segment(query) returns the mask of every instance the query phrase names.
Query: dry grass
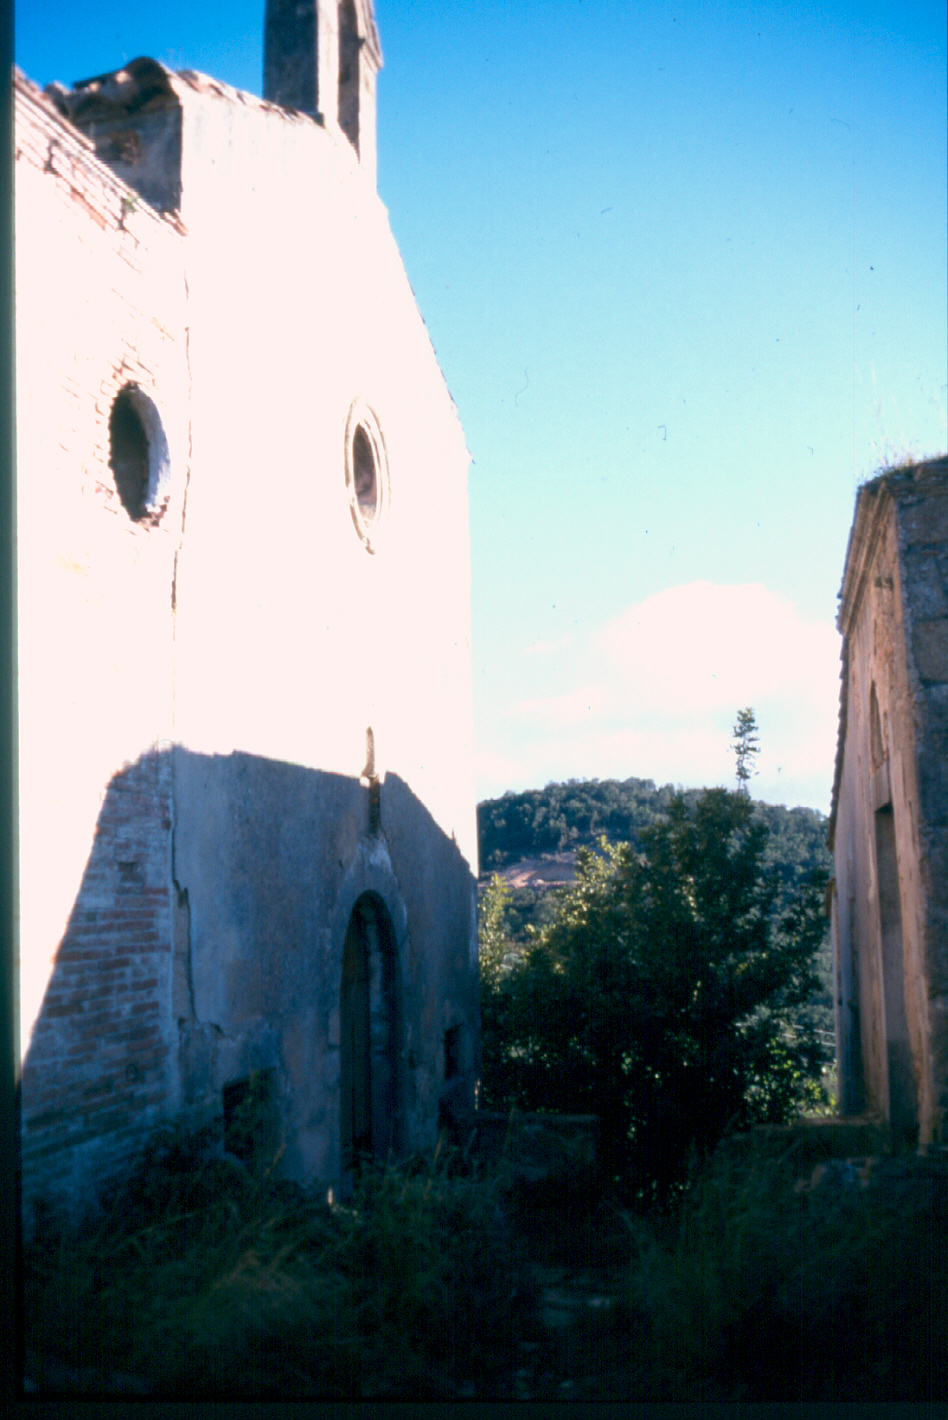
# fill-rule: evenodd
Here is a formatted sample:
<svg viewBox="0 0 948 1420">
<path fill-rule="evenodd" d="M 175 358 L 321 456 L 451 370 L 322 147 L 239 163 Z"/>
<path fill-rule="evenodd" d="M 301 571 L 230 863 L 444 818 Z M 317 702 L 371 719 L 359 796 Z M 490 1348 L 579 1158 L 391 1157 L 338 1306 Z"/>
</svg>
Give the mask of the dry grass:
<svg viewBox="0 0 948 1420">
<path fill-rule="evenodd" d="M 125 1188 L 110 1199 L 97 1225 L 77 1237 L 49 1225 L 25 1251 L 26 1346 L 34 1381 L 46 1393 L 110 1394 L 138 1388 L 162 1398 L 625 1399 L 635 1401 L 916 1401 L 948 1400 L 948 1167 L 891 1160 L 864 1174 L 831 1161 L 812 1188 L 793 1187 L 797 1172 L 810 1179 L 812 1168 L 788 1156 L 752 1157 L 722 1150 L 673 1215 L 634 1216 L 603 1198 L 578 1174 L 518 1188 L 502 1170 L 478 1174 L 453 1155 L 368 1173 L 344 1208 L 196 1153 L 184 1140 L 164 1140 Z M 578 1307 L 568 1328 L 544 1328 L 544 1276 L 568 1299 L 580 1276 L 598 1294 L 597 1309 Z"/>
</svg>

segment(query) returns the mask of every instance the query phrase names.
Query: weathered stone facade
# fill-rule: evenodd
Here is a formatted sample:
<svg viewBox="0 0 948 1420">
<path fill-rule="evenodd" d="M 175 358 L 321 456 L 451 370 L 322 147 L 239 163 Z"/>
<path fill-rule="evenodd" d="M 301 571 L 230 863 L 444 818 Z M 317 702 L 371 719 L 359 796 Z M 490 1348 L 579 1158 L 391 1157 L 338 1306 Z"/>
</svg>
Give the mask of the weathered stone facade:
<svg viewBox="0 0 948 1420">
<path fill-rule="evenodd" d="M 470 456 L 374 186 L 374 77 L 381 59 L 370 3 L 318 4 L 317 96 L 310 115 L 144 59 L 70 90 L 16 80 L 20 774 L 20 1005 L 24 1195 L 83 1197 L 127 1160 L 158 1121 L 181 1116 L 197 1127 L 217 1118 L 232 1152 L 253 1151 L 234 1123 L 252 1104 L 260 1116 L 252 1139 L 278 1151 L 286 1175 L 339 1184 L 351 1149 L 401 1152 L 434 1142 L 444 1099 L 471 1103 L 479 1066 L 466 471 Z"/>
<path fill-rule="evenodd" d="M 885 473 L 860 489 L 846 560 L 838 623 L 843 639 L 840 733 L 829 835 L 836 865 L 833 903 L 840 1108 L 842 1114 L 875 1113 L 887 1120 L 897 1143 L 943 1143 L 948 1122 L 948 459 L 942 458 Z"/>
</svg>

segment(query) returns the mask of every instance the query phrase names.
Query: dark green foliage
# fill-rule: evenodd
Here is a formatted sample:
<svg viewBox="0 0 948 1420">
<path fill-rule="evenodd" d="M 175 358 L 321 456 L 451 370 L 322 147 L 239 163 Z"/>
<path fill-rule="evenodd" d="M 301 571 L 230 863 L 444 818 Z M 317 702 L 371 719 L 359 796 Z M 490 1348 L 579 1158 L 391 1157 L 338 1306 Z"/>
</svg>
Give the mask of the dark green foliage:
<svg viewBox="0 0 948 1420">
<path fill-rule="evenodd" d="M 483 802 L 478 806 L 479 849 L 482 872 L 500 871 L 523 859 L 594 844 L 603 836 L 611 842 L 630 842 L 639 847 L 639 834 L 665 817 L 678 791 L 670 784 L 657 789 L 653 781 L 632 778 L 625 781 L 574 780 Z M 770 831 L 767 860 L 779 862 L 783 876 L 795 881 L 812 867 L 830 867 L 831 858 L 826 847 L 827 818 L 813 809 L 784 807 L 752 800 L 754 813 L 766 822 Z M 693 807 L 702 791 L 693 788 L 682 793 L 686 803 Z"/>
<path fill-rule="evenodd" d="M 170 1399 L 446 1399 L 776 1402 L 939 1401 L 948 1400 L 948 1158 L 832 1160 L 813 1173 L 814 1141 L 797 1137 L 772 1155 L 770 1134 L 758 1153 L 743 1140 L 718 1151 L 672 1215 L 627 1213 L 575 1171 L 527 1184 L 474 1167 L 463 1153 L 368 1173 L 345 1207 L 208 1156 L 186 1139 L 166 1136 L 94 1228 L 77 1237 L 48 1228 L 25 1249 L 25 1358 L 36 1396 L 115 1400 L 116 1390 Z M 573 1300 L 572 1321 L 562 1324 L 562 1302 Z"/>
<path fill-rule="evenodd" d="M 532 933 L 552 924 L 557 914 L 559 899 L 564 889 L 558 886 L 546 887 L 535 887 L 529 885 L 520 887 L 510 887 L 504 911 L 504 926 L 507 937 L 515 947 L 522 947 L 528 940 Z"/>
<path fill-rule="evenodd" d="M 68 1392 L 107 1393 L 127 1375 L 158 1398 L 386 1398 L 441 1399 L 503 1391 L 499 1377 L 514 1370 L 525 1296 L 524 1272 L 501 1208 L 500 1181 L 482 1179 L 454 1155 L 402 1167 L 365 1171 L 353 1197 L 340 1207 L 293 1184 L 250 1173 L 236 1163 L 203 1155 L 200 1141 L 169 1134 L 157 1140 L 131 1178 L 106 1200 L 100 1217 L 77 1234 L 47 1225 L 24 1250 L 26 1372 L 42 1390 L 68 1367 Z"/>
<path fill-rule="evenodd" d="M 917 1169 L 882 1160 L 865 1188 L 852 1165 L 840 1163 L 813 1192 L 781 1160 L 734 1162 L 723 1156 L 705 1171 L 686 1201 L 676 1225 L 663 1237 L 646 1224 L 638 1224 L 636 1257 L 629 1271 L 626 1323 L 640 1334 L 638 1398 L 658 1401 L 819 1402 L 944 1401 L 948 1396 L 946 1321 L 948 1317 L 948 1173 L 943 1160 L 915 1161 Z M 909 1177 L 902 1188 L 891 1175 L 902 1169 Z"/>
<path fill-rule="evenodd" d="M 756 771 L 753 767 L 754 759 L 759 752 L 758 728 L 753 710 L 749 707 L 738 712 L 738 718 L 732 732 L 732 751 L 736 757 L 736 775 L 738 783 L 738 792 L 747 795 L 749 780 Z"/>
<path fill-rule="evenodd" d="M 628 842 L 641 851 L 641 833 L 665 819 L 676 792 L 670 784 L 658 790 L 652 781 L 632 779 L 625 781 L 573 781 L 481 803 L 478 808 L 481 864 L 497 872 L 524 858 L 582 846 L 595 848 L 601 836 L 613 843 Z M 775 870 L 779 881 L 777 912 L 815 872 L 832 870 L 832 858 L 826 846 L 827 818 L 816 810 L 750 801 L 754 820 L 768 828 L 762 861 L 765 868 Z M 556 917 L 563 888 L 510 888 L 503 909 L 503 929 L 511 951 L 523 951 L 531 941 L 531 929 L 544 930 Z M 832 994 L 832 962 L 829 924 L 827 920 L 815 962 L 820 987 L 800 1017 L 799 1029 L 815 1029 L 828 1051 L 834 1046 L 835 1028 Z M 688 789 L 682 798 L 693 809 L 702 791 Z"/>
<path fill-rule="evenodd" d="M 690 800 L 674 796 L 665 817 L 640 833 L 640 849 L 601 842 L 598 853 L 579 852 L 577 885 L 561 896 L 559 917 L 525 951 L 485 978 L 482 1001 L 484 1037 L 483 1088 L 486 1106 L 598 1114 L 606 1169 L 642 1202 L 667 1198 L 685 1178 L 691 1156 L 705 1157 L 725 1131 L 760 1121 L 778 1122 L 819 1100 L 818 1076 L 827 1052 L 809 1027 L 805 1011 L 817 987 L 813 960 L 825 933 L 823 910 L 824 874 L 792 891 L 765 862 L 768 831 L 745 797 L 716 788 Z"/>
<path fill-rule="evenodd" d="M 633 779 L 622 782 L 612 780 L 570 781 L 564 784 L 547 784 L 546 789 L 505 794 L 501 799 L 485 801 L 478 806 L 479 849 L 482 871 L 502 869 L 522 859 L 595 843 L 600 835 L 615 841 L 637 841 L 639 832 L 665 815 L 676 791 L 671 784 L 657 790 L 653 781 Z M 697 798 L 697 791 L 687 791 L 687 799 Z"/>
</svg>

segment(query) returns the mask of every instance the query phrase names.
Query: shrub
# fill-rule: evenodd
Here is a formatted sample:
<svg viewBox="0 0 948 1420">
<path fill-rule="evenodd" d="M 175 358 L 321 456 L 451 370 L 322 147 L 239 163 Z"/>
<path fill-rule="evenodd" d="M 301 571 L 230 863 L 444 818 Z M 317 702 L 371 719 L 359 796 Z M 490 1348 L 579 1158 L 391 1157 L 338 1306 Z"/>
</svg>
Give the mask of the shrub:
<svg viewBox="0 0 948 1420">
<path fill-rule="evenodd" d="M 483 986 L 484 1100 L 489 1107 L 599 1114 L 603 1160 L 610 1178 L 621 1182 L 642 1204 L 669 1199 L 686 1178 L 690 1159 L 706 1158 L 728 1128 L 745 1128 L 756 1122 L 780 1122 L 817 1101 L 826 1048 L 806 1026 L 805 1005 L 819 988 L 813 965 L 825 931 L 823 904 L 825 875 L 817 874 L 787 900 L 775 872 L 764 865 L 767 831 L 743 796 L 714 788 L 689 805 L 680 795 L 671 803 L 667 818 L 641 833 L 642 852 L 602 840 L 598 854 L 579 850 L 577 885 L 562 897 L 558 918 L 519 959 L 505 959 L 496 938 L 496 912 Z"/>
</svg>

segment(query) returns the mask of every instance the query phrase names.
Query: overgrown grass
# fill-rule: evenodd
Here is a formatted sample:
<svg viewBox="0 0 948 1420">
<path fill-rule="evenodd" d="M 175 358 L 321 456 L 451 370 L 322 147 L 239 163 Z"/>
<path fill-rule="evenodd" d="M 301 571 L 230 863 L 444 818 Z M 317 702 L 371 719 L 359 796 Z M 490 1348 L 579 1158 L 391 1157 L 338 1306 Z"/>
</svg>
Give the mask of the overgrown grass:
<svg viewBox="0 0 948 1420">
<path fill-rule="evenodd" d="M 629 1271 L 625 1303 L 646 1348 L 640 1358 L 640 1385 L 650 1400 L 817 1401 L 946 1400 L 948 1394 L 948 1176 L 944 1171 L 890 1176 L 865 1187 L 855 1170 L 838 1165 L 821 1187 L 793 1185 L 793 1168 L 780 1159 L 736 1162 L 721 1159 L 701 1177 L 672 1231 L 664 1236 L 646 1224 L 631 1224 L 637 1252 Z"/>
<path fill-rule="evenodd" d="M 49 1225 L 25 1251 L 27 1359 L 51 1357 L 87 1377 L 81 1390 L 108 1392 L 115 1374 L 137 1377 L 163 1398 L 576 1398 L 651 1401 L 855 1401 L 948 1399 L 948 1166 L 922 1174 L 893 1160 L 887 1179 L 868 1188 L 836 1164 L 816 1189 L 798 1186 L 813 1168 L 799 1160 L 719 1154 L 673 1214 L 634 1216 L 601 1196 L 578 1171 L 529 1186 L 515 1186 L 503 1172 L 476 1172 L 455 1154 L 367 1173 L 344 1207 L 200 1154 L 189 1142 L 166 1136 L 123 1189 L 112 1195 L 97 1225 L 76 1236 Z M 557 1332 L 542 1327 L 545 1285 L 562 1292 L 577 1275 L 593 1276 L 600 1303 Z"/>
<path fill-rule="evenodd" d="M 224 1160 L 201 1160 L 180 1140 L 166 1138 L 153 1150 L 128 1185 L 110 1199 L 99 1225 L 76 1238 L 58 1228 L 42 1231 L 26 1251 L 26 1356 L 53 1355 L 72 1369 L 141 1376 L 161 1395 L 207 1397 L 449 1397 L 498 1388 L 511 1369 L 525 1298 L 525 1276 L 500 1204 L 500 1183 L 463 1175 L 450 1157 L 423 1167 L 390 1168 L 367 1174 L 345 1206 L 332 1206 L 293 1187 L 254 1179 Z"/>
</svg>

